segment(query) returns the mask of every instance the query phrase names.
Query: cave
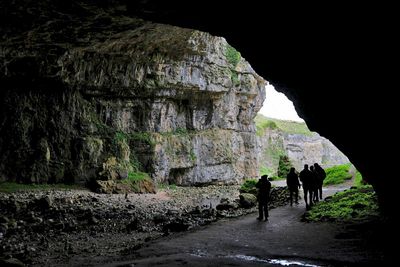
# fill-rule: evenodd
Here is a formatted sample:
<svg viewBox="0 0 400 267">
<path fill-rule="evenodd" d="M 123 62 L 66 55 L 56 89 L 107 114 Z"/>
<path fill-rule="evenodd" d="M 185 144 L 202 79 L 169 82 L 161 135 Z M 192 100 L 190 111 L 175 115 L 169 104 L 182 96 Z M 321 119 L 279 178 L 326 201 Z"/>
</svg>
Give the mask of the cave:
<svg viewBox="0 0 400 267">
<path fill-rule="evenodd" d="M 316 131 L 329 139 L 354 162 L 379 194 L 383 209 L 390 214 L 394 209 L 392 170 L 396 165 L 391 154 L 394 145 L 388 144 L 383 141 L 393 137 L 393 131 L 379 131 L 370 129 L 371 120 L 381 120 L 387 124 L 395 120 L 395 94 L 391 84 L 394 73 L 390 63 L 394 55 L 393 26 L 391 13 L 388 7 L 369 5 L 317 5 L 300 3 L 289 5 L 265 4 L 238 5 L 223 3 L 217 4 L 206 1 L 193 8 L 171 1 L 166 4 L 157 5 L 157 1 L 145 1 L 134 8 L 142 17 L 156 21 L 203 30 L 219 36 L 224 36 L 252 65 L 261 75 L 293 101 L 298 113 L 307 123 L 311 130 Z M 373 13 L 378 19 L 370 19 Z"/>
<path fill-rule="evenodd" d="M 3 63 L 1 82 L 7 90 L 0 90 L 1 99 L 18 99 L 23 102 L 28 98 L 37 99 L 24 109 L 11 113 L 19 115 L 8 119 L 7 115 L 16 103 L 2 101 L 0 120 L 2 139 L 0 143 L 1 159 L 0 170 L 8 169 L 3 164 L 13 164 L 13 171 L 23 168 L 18 164 L 28 165 L 35 175 L 30 177 L 32 182 L 41 182 L 48 175 L 51 182 L 56 182 L 63 177 L 71 182 L 76 175 L 85 178 L 97 164 L 96 156 L 73 172 L 69 166 L 54 166 L 35 162 L 39 157 L 44 163 L 48 150 L 70 151 L 71 164 L 78 164 L 84 153 L 99 155 L 104 145 L 95 139 L 71 140 L 63 139 L 64 133 L 70 131 L 68 127 L 52 132 L 58 134 L 51 136 L 67 147 L 74 147 L 78 150 L 51 147 L 45 139 L 35 138 L 35 143 L 27 145 L 13 140 L 13 135 L 26 136 L 17 129 L 6 129 L 2 126 L 13 120 L 26 125 L 26 129 L 42 137 L 41 128 L 52 129 L 54 122 L 36 117 L 33 111 L 38 110 L 43 118 L 56 113 L 63 125 L 75 124 L 73 131 L 90 128 L 85 121 L 75 121 L 70 115 L 75 107 L 82 107 L 82 112 L 89 115 L 95 113 L 106 121 L 112 114 L 112 106 L 106 106 L 109 98 L 129 96 L 132 103 L 141 103 L 136 92 L 114 92 L 110 95 L 101 95 L 102 99 L 93 110 L 84 107 L 90 97 L 101 94 L 95 87 L 98 80 L 91 81 L 83 98 L 72 98 L 56 90 L 63 87 L 59 80 L 52 78 L 54 64 L 46 63 L 54 61 L 65 47 L 48 45 L 43 47 L 35 47 L 34 53 L 29 54 L 29 45 L 17 37 L 34 27 L 43 27 L 43 33 L 50 30 L 60 42 L 84 44 L 87 32 L 97 27 L 105 32 L 95 37 L 99 41 L 109 41 L 108 33 L 123 32 L 133 25 L 120 22 L 114 24 L 112 29 L 105 27 L 112 16 L 135 16 L 145 20 L 204 31 L 216 36 L 224 37 L 228 43 L 237 49 L 258 74 L 275 86 L 277 90 L 284 93 L 293 101 L 299 115 L 306 121 L 309 128 L 328 138 L 354 163 L 377 193 L 383 214 L 388 217 L 389 231 L 394 231 L 393 217 L 397 210 L 395 197 L 397 185 L 395 153 L 398 149 L 395 137 L 396 107 L 397 100 L 394 85 L 396 53 L 394 9 L 387 6 L 369 4 L 357 5 L 335 3 L 331 5 L 300 3 L 282 6 L 259 2 L 238 4 L 226 1 L 199 1 L 189 4 L 173 0 L 168 1 L 88 0 L 65 2 L 42 0 L 36 5 L 26 0 L 1 4 L 1 34 L 8 38 L 2 42 L 1 56 Z M 221 95 L 217 92 L 210 99 L 203 99 L 204 105 L 197 116 L 206 114 L 205 123 L 210 123 L 214 112 L 213 103 Z M 132 116 L 136 116 L 140 127 L 158 128 L 158 125 L 143 125 L 146 116 L 159 106 L 139 106 Z M 86 8 L 92 5 L 111 15 L 103 20 L 97 19 L 87 24 L 83 18 L 88 14 Z M 64 25 L 60 18 L 47 24 L 49 17 L 58 16 L 57 9 L 72 16 L 62 17 L 74 26 L 68 28 L 69 35 L 56 34 Z M 180 96 L 182 106 L 186 108 L 183 117 L 193 117 L 190 99 L 201 98 L 201 94 Z M 173 181 L 183 168 L 192 168 L 189 161 L 179 163 L 170 176 Z M 29 42 L 41 44 L 48 42 L 46 34 L 38 36 L 29 36 Z M 197 161 L 196 155 L 182 143 L 181 153 L 192 157 L 192 161 Z M 89 51 L 85 51 L 85 59 L 94 58 L 100 62 L 108 58 L 98 58 Z M 232 151 L 224 151 L 224 164 L 230 163 Z M 16 147 L 25 146 L 29 148 L 33 145 L 37 150 L 13 151 Z M 51 95 L 52 99 L 44 105 L 40 95 Z M 244 136 L 241 145 L 247 149 L 249 143 Z M 85 22 L 80 31 L 74 32 L 74 27 L 80 27 L 81 19 Z M 31 86 L 36 89 L 35 94 L 24 89 Z M 248 110 L 240 110 L 239 115 L 245 117 Z M 251 103 L 246 108 L 252 108 L 257 104 Z M 144 143 L 144 150 L 152 144 Z M 26 160 L 22 162 L 15 160 L 22 157 Z M 122 73 L 116 72 L 116 77 L 122 77 Z M 71 63 L 68 67 L 73 69 L 76 65 Z M 7 172 L 11 176 L 15 176 L 15 172 Z M 143 165 L 149 166 L 148 159 Z M 188 128 L 196 128 L 191 123 Z M 14 94 L 19 97 L 10 98 Z"/>
</svg>

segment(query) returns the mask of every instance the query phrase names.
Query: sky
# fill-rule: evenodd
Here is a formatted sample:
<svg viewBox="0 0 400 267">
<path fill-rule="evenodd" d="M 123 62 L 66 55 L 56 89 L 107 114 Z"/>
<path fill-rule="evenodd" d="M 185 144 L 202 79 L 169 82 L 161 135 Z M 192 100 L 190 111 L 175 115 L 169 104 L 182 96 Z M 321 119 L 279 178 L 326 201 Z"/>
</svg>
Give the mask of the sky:
<svg viewBox="0 0 400 267">
<path fill-rule="evenodd" d="M 293 104 L 283 93 L 277 92 L 273 86 L 269 84 L 266 87 L 266 98 L 260 111 L 258 112 L 265 116 L 278 119 L 295 121 L 304 122 L 304 120 L 299 117 L 296 112 Z"/>
</svg>

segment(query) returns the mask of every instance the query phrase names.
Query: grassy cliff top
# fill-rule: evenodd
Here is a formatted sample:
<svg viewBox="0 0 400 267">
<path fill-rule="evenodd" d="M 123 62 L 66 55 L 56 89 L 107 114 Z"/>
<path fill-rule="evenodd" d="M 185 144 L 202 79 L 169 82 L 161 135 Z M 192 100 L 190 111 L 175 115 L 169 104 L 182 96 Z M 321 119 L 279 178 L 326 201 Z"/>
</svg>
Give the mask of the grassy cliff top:
<svg viewBox="0 0 400 267">
<path fill-rule="evenodd" d="M 256 125 L 257 131 L 257 135 L 260 136 L 264 133 L 264 130 L 268 128 L 273 129 L 278 129 L 286 133 L 291 134 L 301 134 L 310 136 L 312 133 L 304 122 L 299 122 L 282 120 L 266 117 L 258 113 L 254 120 Z"/>
</svg>

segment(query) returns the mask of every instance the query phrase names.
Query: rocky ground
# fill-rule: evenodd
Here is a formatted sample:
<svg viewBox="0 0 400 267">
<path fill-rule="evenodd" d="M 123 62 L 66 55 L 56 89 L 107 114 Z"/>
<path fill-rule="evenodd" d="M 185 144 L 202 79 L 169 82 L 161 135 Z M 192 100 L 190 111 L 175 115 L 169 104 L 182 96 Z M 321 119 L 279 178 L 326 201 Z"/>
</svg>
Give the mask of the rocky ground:
<svg viewBox="0 0 400 267">
<path fill-rule="evenodd" d="M 116 194 L 110 195 L 98 194 L 82 190 L 19 192 L 10 194 L 0 193 L 0 261 L 32 265 L 47 265 L 68 264 L 71 258 L 82 256 L 88 257 L 121 255 L 128 254 L 139 248 L 148 241 L 177 232 L 181 232 L 214 222 L 221 218 L 236 217 L 251 213 L 256 211 L 255 200 L 251 195 L 244 194 L 239 198 L 239 186 L 210 186 L 206 187 L 178 187 L 161 189 L 155 194 Z M 287 204 L 287 191 L 280 187 L 272 189 L 273 200 L 270 208 Z"/>
</svg>

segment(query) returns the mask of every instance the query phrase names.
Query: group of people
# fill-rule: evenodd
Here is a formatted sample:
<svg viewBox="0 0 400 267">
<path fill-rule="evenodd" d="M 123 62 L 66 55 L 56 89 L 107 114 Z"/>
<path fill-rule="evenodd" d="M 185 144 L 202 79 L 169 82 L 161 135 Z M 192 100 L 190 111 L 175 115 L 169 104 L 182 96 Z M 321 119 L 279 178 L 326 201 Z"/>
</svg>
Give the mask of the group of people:
<svg viewBox="0 0 400 267">
<path fill-rule="evenodd" d="M 326 174 L 324 170 L 318 163 L 314 163 L 314 165 L 310 166 L 310 170 L 308 164 L 304 164 L 304 169 L 298 174 L 293 166 L 288 173 L 286 182 L 289 189 L 290 195 L 290 205 L 293 205 L 293 194 L 295 198 L 295 203 L 299 204 L 298 203 L 298 190 L 300 189 L 301 185 L 299 181 L 299 178 L 302 184 L 304 193 L 304 198 L 306 205 L 306 209 L 310 209 L 310 206 L 322 199 L 322 187 Z"/>
<path fill-rule="evenodd" d="M 322 187 L 326 174 L 324 170 L 318 163 L 314 163 L 309 169 L 308 163 L 304 165 L 304 169 L 298 174 L 296 170 L 292 167 L 287 175 L 286 180 L 287 185 L 290 193 L 290 205 L 293 206 L 293 196 L 294 198 L 294 202 L 298 205 L 298 194 L 299 190 L 303 185 L 304 194 L 304 198 L 306 206 L 307 211 L 310 207 L 310 206 L 322 199 Z M 256 219 L 261 220 L 268 221 L 268 204 L 270 195 L 271 185 L 267 175 L 262 175 L 258 182 L 256 184 L 256 188 L 258 188 L 258 203 L 259 215 Z"/>
</svg>

